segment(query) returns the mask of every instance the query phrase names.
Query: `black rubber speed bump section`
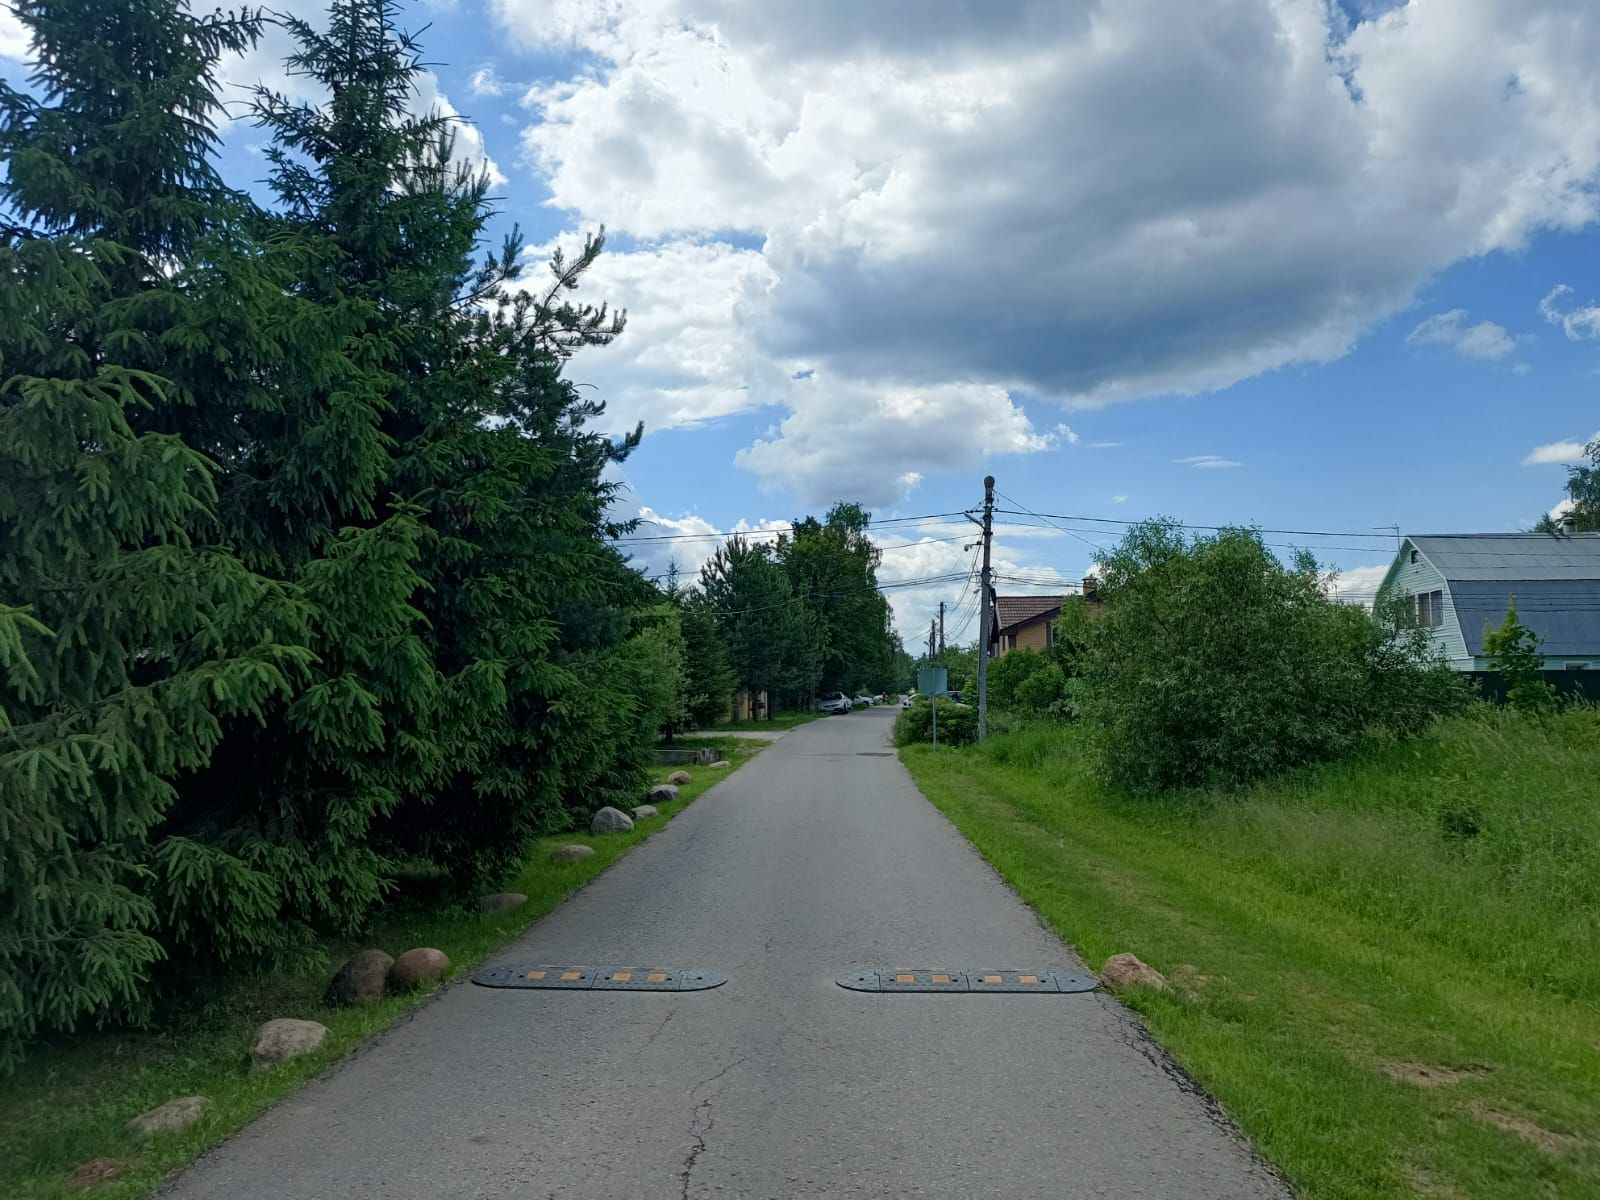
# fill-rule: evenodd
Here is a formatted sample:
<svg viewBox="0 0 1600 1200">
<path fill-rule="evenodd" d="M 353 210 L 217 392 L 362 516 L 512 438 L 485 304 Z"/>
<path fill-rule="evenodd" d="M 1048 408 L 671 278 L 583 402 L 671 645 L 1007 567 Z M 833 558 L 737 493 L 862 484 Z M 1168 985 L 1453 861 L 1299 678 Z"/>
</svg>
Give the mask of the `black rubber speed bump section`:
<svg viewBox="0 0 1600 1200">
<path fill-rule="evenodd" d="M 727 975 L 697 968 L 676 970 L 660 967 L 596 967 L 576 965 L 495 966 L 475 973 L 471 981 L 484 987 L 560 990 L 688 992 L 715 988 L 727 982 Z"/>
<path fill-rule="evenodd" d="M 836 978 L 838 985 L 849 990 L 868 992 L 901 993 L 955 992 L 966 993 L 1023 993 L 1032 992 L 1058 994 L 1088 992 L 1098 986 L 1092 977 L 1072 972 L 1039 970 L 1031 971 L 1004 970 L 904 969 L 848 972 Z"/>
</svg>

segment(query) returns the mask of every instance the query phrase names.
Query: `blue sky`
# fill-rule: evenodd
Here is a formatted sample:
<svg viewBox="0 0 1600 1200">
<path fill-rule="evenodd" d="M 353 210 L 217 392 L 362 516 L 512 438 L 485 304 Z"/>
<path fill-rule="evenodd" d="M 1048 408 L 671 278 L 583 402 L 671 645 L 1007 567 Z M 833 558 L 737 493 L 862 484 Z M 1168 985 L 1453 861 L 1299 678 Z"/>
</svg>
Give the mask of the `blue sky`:
<svg viewBox="0 0 1600 1200">
<path fill-rule="evenodd" d="M 789 519 L 838 499 L 861 499 L 879 516 L 952 512 L 976 503 L 986 471 L 1023 507 L 1051 514 L 1345 531 L 1487 531 L 1525 528 L 1559 499 L 1565 461 L 1600 428 L 1600 12 L 1584 0 L 1341 0 L 1130 0 L 1124 3 L 935 0 L 758 5 L 725 0 L 423 0 L 405 10 L 437 77 L 418 104 L 447 103 L 472 122 L 463 142 L 498 174 L 502 230 L 518 222 L 533 257 L 604 222 L 613 240 L 591 294 L 628 306 L 633 324 L 616 347 L 576 359 L 570 372 L 609 399 L 617 426 L 644 419 L 647 439 L 625 468 L 629 513 L 644 510 L 660 534 L 705 535 Z M 1031 520 L 1001 533 L 1002 591 L 1084 574 L 1107 535 L 1081 524 L 1071 533 Z M 903 581 L 967 568 L 960 521 L 885 529 L 884 577 Z M 1393 541 L 1347 537 L 1304 540 L 1359 594 L 1374 584 Z M 897 591 L 896 612 L 910 640 L 960 583 Z M 224 173 L 240 183 L 263 174 L 255 130 L 238 125 L 226 135 Z M 715 542 L 682 539 L 640 546 L 642 566 L 695 565 Z M 232 84 L 279 76 L 280 41 L 225 69 Z M 16 37 L 0 23 L 0 69 L 18 73 Z"/>
</svg>

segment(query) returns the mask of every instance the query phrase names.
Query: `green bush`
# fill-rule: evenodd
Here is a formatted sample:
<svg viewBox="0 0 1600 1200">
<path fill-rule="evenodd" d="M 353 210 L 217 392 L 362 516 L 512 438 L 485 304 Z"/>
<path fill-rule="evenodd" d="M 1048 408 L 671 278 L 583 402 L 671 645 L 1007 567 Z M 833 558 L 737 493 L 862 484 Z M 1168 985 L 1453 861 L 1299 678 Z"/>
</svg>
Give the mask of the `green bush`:
<svg viewBox="0 0 1600 1200">
<path fill-rule="evenodd" d="M 1517 711 L 1531 713 L 1548 713 L 1556 708 L 1556 690 L 1542 677 L 1543 657 L 1540 651 L 1542 639 L 1520 621 L 1513 596 L 1503 623 L 1497 628 L 1487 631 L 1484 638 L 1484 649 L 1491 669 L 1499 673 L 1507 686 L 1507 703 Z"/>
<path fill-rule="evenodd" d="M 1468 700 L 1464 684 L 1433 656 L 1426 633 L 1389 610 L 1375 614 L 1328 599 L 1315 561 L 1303 554 L 1285 567 L 1251 530 L 1231 529 L 1189 542 L 1175 524 L 1149 523 L 1133 528 L 1106 562 L 1102 592 L 1106 611 L 1090 633 L 1083 678 L 1073 685 L 1073 700 L 1089 727 L 1092 757 L 1102 778 L 1134 791 L 1242 783 L 1348 754 L 1375 730 L 1409 737 L 1441 714 L 1459 710 Z"/>
<path fill-rule="evenodd" d="M 940 699 L 937 714 L 937 738 L 940 745 L 966 745 L 977 741 L 977 712 L 975 707 Z M 925 697 L 918 697 L 896 720 L 893 736 L 896 745 L 906 745 L 933 741 L 933 702 Z"/>
</svg>

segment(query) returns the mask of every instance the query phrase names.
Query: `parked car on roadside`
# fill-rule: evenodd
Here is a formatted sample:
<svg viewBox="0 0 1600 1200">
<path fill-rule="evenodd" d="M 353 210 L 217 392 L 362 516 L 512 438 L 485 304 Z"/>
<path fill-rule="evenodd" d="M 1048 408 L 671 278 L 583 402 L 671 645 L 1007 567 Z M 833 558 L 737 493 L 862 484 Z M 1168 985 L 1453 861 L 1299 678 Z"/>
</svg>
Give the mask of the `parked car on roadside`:
<svg viewBox="0 0 1600 1200">
<path fill-rule="evenodd" d="M 872 696 L 861 695 L 853 698 L 852 702 L 854 707 L 870 707 L 876 702 Z"/>
<path fill-rule="evenodd" d="M 836 715 L 850 712 L 852 708 L 852 700 L 840 691 L 823 695 L 816 702 L 817 711 L 829 715 Z"/>
</svg>

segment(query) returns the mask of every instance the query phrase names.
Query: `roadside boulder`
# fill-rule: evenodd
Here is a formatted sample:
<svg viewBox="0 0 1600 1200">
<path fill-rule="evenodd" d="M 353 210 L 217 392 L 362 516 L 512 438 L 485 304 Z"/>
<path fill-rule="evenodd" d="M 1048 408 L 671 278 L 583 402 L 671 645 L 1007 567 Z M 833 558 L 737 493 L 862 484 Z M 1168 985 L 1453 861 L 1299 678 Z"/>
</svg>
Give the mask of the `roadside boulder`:
<svg viewBox="0 0 1600 1200">
<path fill-rule="evenodd" d="M 323 1044 L 329 1032 L 326 1026 L 314 1021 L 286 1018 L 278 1018 L 266 1022 L 258 1028 L 251 1056 L 256 1070 L 265 1070 L 277 1064 L 314 1052 Z"/>
<path fill-rule="evenodd" d="M 658 811 L 656 807 L 652 805 L 642 805 L 635 807 L 632 811 L 635 821 L 658 817 Z"/>
<path fill-rule="evenodd" d="M 148 1138 L 160 1133 L 180 1132 L 193 1126 L 200 1120 L 209 1104 L 209 1100 L 202 1096 L 188 1096 L 174 1099 L 138 1115 L 129 1120 L 124 1127 L 129 1134 L 141 1138 Z"/>
<path fill-rule="evenodd" d="M 718 760 L 709 764 L 710 768 L 715 769 L 725 769 L 732 766 L 731 762 L 727 760 Z"/>
<path fill-rule="evenodd" d="M 591 833 L 598 834 L 631 831 L 633 827 L 633 821 L 628 815 L 613 807 L 607 806 L 595 812 L 591 822 Z"/>
<path fill-rule="evenodd" d="M 1155 989 L 1165 989 L 1167 985 L 1165 978 L 1156 970 L 1144 963 L 1131 953 L 1121 953 L 1107 959 L 1098 975 L 1103 983 L 1116 991 L 1131 987 L 1147 987 Z"/>
<path fill-rule="evenodd" d="M 387 974 L 393 962 L 392 957 L 380 949 L 368 948 L 359 951 L 343 964 L 330 983 L 327 994 L 329 1002 L 342 1006 L 356 1006 L 374 1003 L 383 996 Z"/>
<path fill-rule="evenodd" d="M 387 978 L 388 991 L 399 992 L 412 990 L 426 983 L 433 983 L 442 979 L 450 964 L 447 956 L 440 950 L 433 948 L 413 948 L 399 956 L 389 970 Z"/>
<path fill-rule="evenodd" d="M 106 1157 L 101 1157 L 82 1164 L 69 1173 L 65 1178 L 65 1184 L 69 1190 L 78 1192 L 86 1191 L 99 1185 L 120 1178 L 128 1170 L 128 1164 L 122 1160 Z"/>
<path fill-rule="evenodd" d="M 556 847 L 552 852 L 550 857 L 554 861 L 575 861 L 593 856 L 595 852 L 592 846 L 580 844 L 568 844 Z"/>
<path fill-rule="evenodd" d="M 528 898 L 525 894 L 514 892 L 500 892 L 481 896 L 478 902 L 480 911 L 492 914 L 508 911 L 519 907 L 526 903 Z"/>
<path fill-rule="evenodd" d="M 691 775 L 687 771 L 680 770 L 672 773 L 668 776 L 667 782 L 670 784 L 680 786 L 688 784 L 692 781 Z"/>
<path fill-rule="evenodd" d="M 647 802 L 651 804 L 657 804 L 667 800 L 677 799 L 680 789 L 675 785 L 669 783 L 657 785 L 651 788 L 646 798 Z"/>
</svg>

